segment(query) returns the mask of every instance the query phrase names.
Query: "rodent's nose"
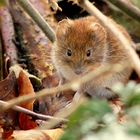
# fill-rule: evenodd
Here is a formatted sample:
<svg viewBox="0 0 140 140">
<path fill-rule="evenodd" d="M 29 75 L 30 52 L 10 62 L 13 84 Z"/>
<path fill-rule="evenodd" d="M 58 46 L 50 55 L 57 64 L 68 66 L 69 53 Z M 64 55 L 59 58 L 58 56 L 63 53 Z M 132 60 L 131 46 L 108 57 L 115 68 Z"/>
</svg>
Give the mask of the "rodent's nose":
<svg viewBox="0 0 140 140">
<path fill-rule="evenodd" d="M 82 71 L 81 69 L 77 69 L 76 68 L 75 73 L 79 75 L 80 73 L 81 75 Z"/>
</svg>

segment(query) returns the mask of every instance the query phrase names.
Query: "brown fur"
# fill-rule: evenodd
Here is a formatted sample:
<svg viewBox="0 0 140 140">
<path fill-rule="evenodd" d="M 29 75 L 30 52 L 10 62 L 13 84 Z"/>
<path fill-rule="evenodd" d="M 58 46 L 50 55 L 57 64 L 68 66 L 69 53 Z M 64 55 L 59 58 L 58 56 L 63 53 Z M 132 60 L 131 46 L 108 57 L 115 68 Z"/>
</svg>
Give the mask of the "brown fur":
<svg viewBox="0 0 140 140">
<path fill-rule="evenodd" d="M 100 76 L 97 80 L 91 81 L 86 84 L 83 86 L 90 95 L 96 94 L 96 92 L 101 92 L 98 94 L 104 94 L 100 96 L 110 97 L 111 95 L 107 96 L 103 88 L 109 88 L 114 84 L 119 81 L 125 83 L 128 79 L 132 69 L 130 65 L 128 56 L 127 54 L 114 35 L 105 28 L 95 17 L 91 16 L 87 17 L 74 20 L 65 19 L 59 23 L 58 28 L 56 33 L 57 35 L 57 41 L 52 51 L 52 59 L 61 79 L 71 80 L 79 75 L 75 74 L 75 71 L 79 68 L 82 73 L 83 74 L 89 72 L 87 71 L 95 70 L 101 66 L 107 63 L 111 64 L 118 63 L 122 65 L 125 63 L 128 63 L 128 69 L 123 71 L 119 73 L 108 73 L 110 74 Z M 121 32 L 127 37 L 131 44 L 131 39 L 128 33 L 126 32 L 124 28 L 117 24 L 112 20 L 112 21 L 120 31 Z M 86 53 L 88 49 L 92 49 L 92 56 L 88 58 L 87 59 Z M 67 49 L 71 49 L 72 51 L 72 55 L 73 56 L 69 57 L 66 55 Z"/>
</svg>

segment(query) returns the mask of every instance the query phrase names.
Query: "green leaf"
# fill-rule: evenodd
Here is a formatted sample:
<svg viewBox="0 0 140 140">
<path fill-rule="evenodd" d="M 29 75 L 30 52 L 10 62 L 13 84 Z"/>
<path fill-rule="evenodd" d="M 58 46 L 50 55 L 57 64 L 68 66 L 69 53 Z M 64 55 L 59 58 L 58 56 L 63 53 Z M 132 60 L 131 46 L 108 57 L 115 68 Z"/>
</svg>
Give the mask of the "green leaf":
<svg viewBox="0 0 140 140">
<path fill-rule="evenodd" d="M 121 97 L 126 107 L 128 108 L 138 105 L 140 105 L 140 84 L 136 84 L 135 82 L 129 82 L 126 86 L 122 85 L 119 84 L 114 86 L 112 89 L 113 91 L 119 94 L 120 94 Z"/>
<path fill-rule="evenodd" d="M 129 135 L 133 135 L 140 136 L 140 128 L 139 130 L 140 125 L 139 127 L 136 123 L 133 122 L 132 124 L 129 124 L 129 126 L 127 130 L 127 131 Z"/>
<path fill-rule="evenodd" d="M 133 95 L 133 96 L 129 98 L 126 102 L 126 107 L 130 107 L 138 105 L 140 105 L 140 95 Z"/>
</svg>

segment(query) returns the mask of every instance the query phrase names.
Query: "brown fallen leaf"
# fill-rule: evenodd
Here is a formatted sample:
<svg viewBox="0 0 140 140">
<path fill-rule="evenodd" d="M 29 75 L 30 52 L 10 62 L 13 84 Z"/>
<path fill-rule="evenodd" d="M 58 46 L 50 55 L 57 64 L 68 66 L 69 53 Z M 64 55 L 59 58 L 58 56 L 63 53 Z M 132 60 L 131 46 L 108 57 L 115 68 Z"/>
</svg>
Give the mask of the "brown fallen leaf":
<svg viewBox="0 0 140 140">
<path fill-rule="evenodd" d="M 19 74 L 18 83 L 18 88 L 19 96 L 27 95 L 28 94 L 32 94 L 34 95 L 35 93 L 32 85 L 29 79 L 29 78 L 26 73 L 22 70 L 21 71 Z M 37 128 L 37 124 L 35 123 L 36 122 L 31 119 L 33 118 L 23 113 L 19 113 L 19 119 L 18 117 L 19 123 L 20 130 L 21 129 L 26 130 L 35 128 L 36 126 Z M 31 100 L 31 101 L 24 103 L 20 104 L 20 106 L 33 111 L 33 108 L 34 100 Z"/>
<path fill-rule="evenodd" d="M 10 72 L 9 74 L 4 80 L 0 81 L 0 100 L 2 100 L 6 101 L 16 97 L 17 95 L 17 91 L 16 93 L 17 89 L 16 90 L 17 84 L 16 77 L 14 73 L 15 72 Z"/>
<path fill-rule="evenodd" d="M 2 139 L 6 140 L 7 138 L 8 140 L 9 136 L 10 138 L 13 133 L 13 129 L 11 127 L 9 128 L 7 129 L 9 130 L 3 129 L 2 135 Z"/>
<path fill-rule="evenodd" d="M 42 131 L 50 136 L 52 140 L 59 140 L 59 138 L 63 135 L 64 131 L 63 130 L 58 128 L 59 129 L 54 129 L 46 130 L 42 130 Z"/>
<path fill-rule="evenodd" d="M 59 140 L 59 139 L 62 135 L 63 134 L 63 130 L 61 129 L 53 129 L 49 130 L 36 130 L 20 131 L 14 131 L 13 135 L 7 140 Z"/>
<path fill-rule="evenodd" d="M 17 85 L 16 77 L 14 73 L 15 72 L 10 72 L 10 73 L 4 80 L 0 81 L 0 100 L 2 100 L 6 101 L 16 97 L 17 95 L 16 89 Z M 2 135 L 3 139 L 5 139 L 10 136 L 17 125 L 16 121 L 17 115 L 16 111 L 12 110 L 10 110 L 0 113 L 0 127 L 3 128 L 3 132 Z"/>
</svg>

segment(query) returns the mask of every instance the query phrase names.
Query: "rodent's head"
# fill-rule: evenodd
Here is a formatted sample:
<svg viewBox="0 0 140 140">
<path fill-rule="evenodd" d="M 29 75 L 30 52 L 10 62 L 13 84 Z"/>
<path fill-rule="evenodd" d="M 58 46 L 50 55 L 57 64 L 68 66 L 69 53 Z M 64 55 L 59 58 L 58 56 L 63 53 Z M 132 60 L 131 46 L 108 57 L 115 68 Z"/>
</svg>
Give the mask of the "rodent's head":
<svg viewBox="0 0 140 140">
<path fill-rule="evenodd" d="M 67 66 L 72 69 L 74 73 L 78 74 L 82 74 L 88 72 L 89 70 L 94 69 L 98 66 L 102 64 L 105 58 L 107 48 L 106 47 L 106 32 L 105 30 L 99 23 L 86 20 L 75 20 L 75 21 L 68 19 L 63 19 L 59 24 L 56 32 L 57 38 L 57 44 L 54 51 L 55 51 L 54 55 L 57 62 L 57 65 L 61 65 L 62 66 L 60 67 Z"/>
</svg>

